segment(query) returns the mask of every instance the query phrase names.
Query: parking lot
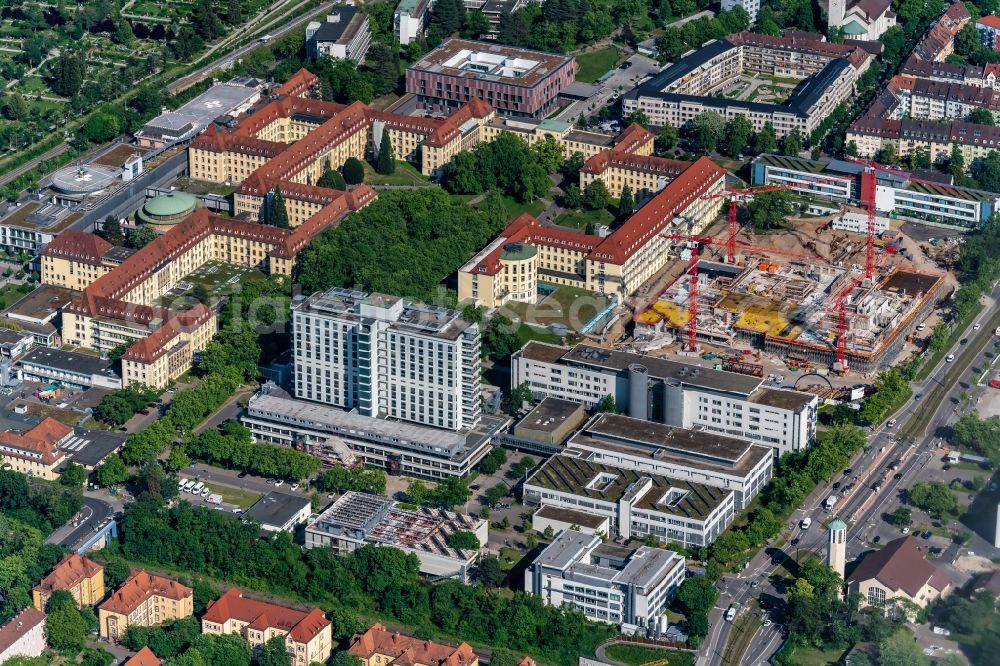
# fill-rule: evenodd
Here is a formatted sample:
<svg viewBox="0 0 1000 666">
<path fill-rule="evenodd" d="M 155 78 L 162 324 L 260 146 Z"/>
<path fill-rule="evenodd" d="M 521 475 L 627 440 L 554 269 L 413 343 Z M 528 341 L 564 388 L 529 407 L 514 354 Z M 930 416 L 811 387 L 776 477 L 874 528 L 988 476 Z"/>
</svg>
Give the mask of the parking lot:
<svg viewBox="0 0 1000 666">
<path fill-rule="evenodd" d="M 610 71 L 606 77 L 596 82 L 597 90 L 590 98 L 570 104 L 556 117 L 559 121 L 574 122 L 582 115 L 590 116 L 598 112 L 602 108 L 613 104 L 625 93 L 633 89 L 645 78 L 659 73 L 661 69 L 659 62 L 640 54 L 634 54 L 619 67 Z"/>
</svg>

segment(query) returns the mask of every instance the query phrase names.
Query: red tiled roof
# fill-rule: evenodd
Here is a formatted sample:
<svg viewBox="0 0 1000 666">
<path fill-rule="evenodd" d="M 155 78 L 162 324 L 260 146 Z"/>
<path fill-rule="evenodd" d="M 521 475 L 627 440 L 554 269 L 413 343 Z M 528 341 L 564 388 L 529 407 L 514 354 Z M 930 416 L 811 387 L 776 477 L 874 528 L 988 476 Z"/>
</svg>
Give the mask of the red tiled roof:
<svg viewBox="0 0 1000 666">
<path fill-rule="evenodd" d="M 317 235 L 338 223 L 349 213 L 359 210 L 373 201 L 378 197 L 376 191 L 367 185 L 361 185 L 348 192 L 344 193 L 336 200 L 325 206 L 317 212 L 283 239 L 272 252 L 272 256 L 291 259 Z"/>
<path fill-rule="evenodd" d="M 158 659 L 148 646 L 144 646 L 134 655 L 122 664 L 122 666 L 161 666 L 162 662 Z"/>
<path fill-rule="evenodd" d="M 357 634 L 350 639 L 349 654 L 365 659 L 376 653 L 393 657 L 393 666 L 414 666 L 419 663 L 428 666 L 468 666 L 478 659 L 469 645 L 463 642 L 457 647 L 418 639 L 389 631 L 382 624 L 375 624 L 362 634 Z"/>
<path fill-rule="evenodd" d="M 497 237 L 504 240 L 473 267 L 472 271 L 479 274 L 496 275 L 501 269 L 500 256 L 507 245 L 518 243 L 566 248 L 584 253 L 590 253 L 600 241 L 598 237 L 561 228 L 544 226 L 535 218 L 526 212 L 512 221 Z"/>
<path fill-rule="evenodd" d="M 103 570 L 100 565 L 81 555 L 74 553 L 66 556 L 33 589 L 42 592 L 50 593 L 57 590 L 67 590 L 75 587 L 85 580 L 93 577 Z"/>
<path fill-rule="evenodd" d="M 445 145 L 459 135 L 461 125 L 473 118 L 481 119 L 487 117 L 494 112 L 493 108 L 486 102 L 477 98 L 473 98 L 444 121 L 424 142 L 428 145 L 439 147 Z"/>
<path fill-rule="evenodd" d="M 42 250 L 43 256 L 55 257 L 97 265 L 101 265 L 103 255 L 115 246 L 95 234 L 78 231 L 74 229 L 67 229 L 61 233 Z"/>
<path fill-rule="evenodd" d="M 314 608 L 307 612 L 246 597 L 236 588 L 231 588 L 218 599 L 209 603 L 202 620 L 222 624 L 232 618 L 247 623 L 251 628 L 264 631 L 269 628 L 276 628 L 286 632 L 295 641 L 305 644 L 312 640 L 331 623 L 319 608 Z"/>
<path fill-rule="evenodd" d="M 187 311 L 170 317 L 157 329 L 147 336 L 134 342 L 122 355 L 123 359 L 147 364 L 153 362 L 171 350 L 170 342 L 181 333 L 195 330 L 215 316 L 214 311 L 202 303 L 199 303 Z"/>
<path fill-rule="evenodd" d="M 98 608 L 112 612 L 127 615 L 133 611 L 146 600 L 154 596 L 164 597 L 175 600 L 181 600 L 192 596 L 192 590 L 174 580 L 151 574 L 143 570 L 139 570 L 132 573 L 128 579 L 105 601 Z"/>
<path fill-rule="evenodd" d="M 29 606 L 15 615 L 8 621 L 0 627 L 0 653 L 5 652 L 19 640 L 40 623 L 44 623 L 46 618 L 45 614 L 37 610 L 33 607 Z"/>
<path fill-rule="evenodd" d="M 597 174 L 603 173 L 606 169 L 612 166 L 638 171 L 675 177 L 691 166 L 692 162 L 662 158 L 654 156 L 646 156 L 610 150 L 603 150 L 587 160 L 581 168 L 581 172 Z"/>
<path fill-rule="evenodd" d="M 977 25 L 981 25 L 992 28 L 1000 30 L 1000 17 L 992 15 L 989 15 L 981 17 L 977 20 Z"/>
<path fill-rule="evenodd" d="M 615 232 L 601 241 L 588 258 L 592 260 L 607 261 L 620 264 L 646 244 L 655 235 L 661 233 L 671 220 L 726 175 L 724 170 L 703 155 L 623 223 Z"/>
<path fill-rule="evenodd" d="M 14 455 L 23 459 L 50 465 L 64 457 L 64 453 L 58 448 L 59 442 L 72 433 L 74 429 L 50 417 L 46 417 L 42 422 L 22 434 L 15 431 L 0 431 L 0 443 L 15 450 L 5 452 L 6 455 Z"/>
<path fill-rule="evenodd" d="M 294 96 L 300 96 L 319 82 L 319 77 L 303 67 L 294 74 L 283 84 L 276 89 L 275 93 L 279 95 Z"/>
<path fill-rule="evenodd" d="M 244 134 L 220 130 L 215 125 L 211 125 L 192 142 L 190 147 L 216 153 L 231 152 L 237 152 L 241 154 L 267 157 L 272 158 L 288 148 L 290 144 L 268 141 Z"/>
<path fill-rule="evenodd" d="M 636 123 L 632 123 L 614 139 L 615 150 L 620 152 L 633 153 L 641 146 L 654 139 L 654 135 Z"/>
<path fill-rule="evenodd" d="M 902 590 L 914 598 L 922 587 L 929 582 L 936 590 L 943 591 L 950 583 L 947 575 L 925 559 L 926 550 L 912 535 L 889 542 L 882 549 L 868 554 L 847 578 L 847 582 L 862 582 L 867 580 L 876 579 L 891 591 Z"/>
</svg>

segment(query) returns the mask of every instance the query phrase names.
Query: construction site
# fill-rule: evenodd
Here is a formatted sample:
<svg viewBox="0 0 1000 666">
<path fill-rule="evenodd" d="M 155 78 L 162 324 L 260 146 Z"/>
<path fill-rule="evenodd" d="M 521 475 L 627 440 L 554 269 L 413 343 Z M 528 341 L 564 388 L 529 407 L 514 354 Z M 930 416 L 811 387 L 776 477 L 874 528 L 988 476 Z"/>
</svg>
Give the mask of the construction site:
<svg viewBox="0 0 1000 666">
<path fill-rule="evenodd" d="M 831 369 L 840 374 L 874 372 L 891 364 L 917 326 L 922 324 L 945 293 L 947 273 L 939 272 L 925 245 L 918 249 L 896 229 L 877 233 L 875 171 L 882 167 L 874 162 L 862 162 L 861 199 L 865 210 L 857 213 L 843 209 L 826 216 L 785 219 L 786 229 L 755 239 L 751 228 L 740 229 L 737 206 L 758 196 L 792 188 L 793 183 L 730 190 L 723 194 L 729 201 L 725 236 L 664 234 L 664 238 L 675 241 L 674 250 L 688 267 L 634 304 L 634 345 L 650 352 L 677 339 L 684 339 L 687 353 L 701 352 L 703 345 L 728 349 L 751 347 L 780 359 L 791 369 Z M 860 234 L 829 232 L 848 215 L 857 215 Z M 720 261 L 708 260 L 701 252 L 715 249 Z"/>
</svg>

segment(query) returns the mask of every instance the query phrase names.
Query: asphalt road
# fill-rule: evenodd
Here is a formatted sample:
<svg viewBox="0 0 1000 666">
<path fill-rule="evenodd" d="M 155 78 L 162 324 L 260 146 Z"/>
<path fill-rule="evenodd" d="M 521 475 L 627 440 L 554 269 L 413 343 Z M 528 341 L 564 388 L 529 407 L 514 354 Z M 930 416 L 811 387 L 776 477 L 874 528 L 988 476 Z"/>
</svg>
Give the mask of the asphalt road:
<svg viewBox="0 0 1000 666">
<path fill-rule="evenodd" d="M 238 59 L 261 44 L 259 40 L 255 40 L 228 53 L 214 60 L 210 63 L 190 74 L 175 81 L 167 86 L 168 91 L 172 94 L 185 89 L 207 78 L 209 74 L 221 68 L 227 68 L 230 62 Z M 259 29 L 260 33 L 266 30 L 269 35 L 276 39 L 301 26 L 322 11 L 322 6 L 314 12 L 309 12 L 278 27 Z M 332 3 L 327 7 L 331 9 L 337 3 Z M 300 5 L 288 8 L 291 10 Z"/>
<path fill-rule="evenodd" d="M 942 430 L 960 416 L 959 397 L 982 369 L 972 362 L 947 392 L 944 399 L 932 405 L 916 399 L 940 383 L 953 365 L 942 361 L 924 381 L 912 385 L 914 396 L 893 415 L 897 422 L 893 428 L 879 427 L 869 438 L 867 447 L 855 457 L 849 467 L 853 471 L 849 478 L 856 483 L 851 492 L 842 497 L 830 513 L 821 504 L 829 496 L 838 492 L 831 488 L 833 482 L 847 483 L 847 477 L 837 473 L 829 482 L 818 487 L 792 515 L 792 522 L 784 534 L 789 540 L 783 552 L 773 548 L 764 548 L 740 574 L 723 576 L 718 585 L 721 593 L 718 605 L 710 614 L 710 632 L 699 654 L 699 664 L 712 664 L 720 661 L 733 626 L 722 617 L 732 602 L 746 603 L 763 592 L 782 597 L 782 591 L 775 588 L 769 578 L 780 566 L 772 563 L 772 557 L 785 559 L 795 555 L 795 550 L 824 552 L 828 536 L 822 524 L 835 515 L 849 523 L 847 556 L 850 561 L 869 549 L 869 540 L 883 523 L 881 516 L 894 510 L 901 490 L 910 486 L 920 475 L 922 469 L 938 451 L 936 445 Z M 782 642 L 779 622 L 769 627 L 762 627 L 749 645 L 742 663 L 752 665 L 764 664 Z M 912 442 L 896 438 L 896 433 L 921 409 L 935 409 L 926 431 Z M 973 326 L 978 323 L 982 328 L 993 314 L 994 308 L 985 307 L 967 329 L 969 342 L 979 342 L 983 348 L 995 341 L 991 335 L 983 335 L 984 340 L 972 340 Z M 956 355 L 956 363 L 963 362 L 959 355 L 965 347 L 959 340 L 949 352 Z M 801 520 L 809 516 L 813 525 L 807 530 L 800 529 Z M 953 545 L 941 558 L 953 556 L 959 548 Z M 1000 296 L 1000 286 L 996 286 L 991 295 L 995 303 Z M 900 463 L 896 471 L 888 468 L 897 459 Z M 877 492 L 872 487 L 878 480 L 883 483 Z M 751 587 L 755 580 L 759 587 Z"/>
<path fill-rule="evenodd" d="M 74 549 L 78 544 L 97 531 L 97 528 L 113 515 L 115 509 L 111 503 L 96 497 L 84 496 L 84 505 L 80 513 L 83 521 L 70 521 L 56 530 L 46 539 L 46 543 L 56 543 L 68 549 Z"/>
</svg>

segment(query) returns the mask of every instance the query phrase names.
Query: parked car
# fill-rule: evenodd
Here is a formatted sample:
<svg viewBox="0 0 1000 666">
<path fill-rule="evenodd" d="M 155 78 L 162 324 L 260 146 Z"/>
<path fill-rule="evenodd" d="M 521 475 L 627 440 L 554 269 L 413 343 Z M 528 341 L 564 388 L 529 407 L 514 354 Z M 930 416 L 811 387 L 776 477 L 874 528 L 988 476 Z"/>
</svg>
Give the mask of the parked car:
<svg viewBox="0 0 1000 666">
<path fill-rule="evenodd" d="M 142 408 L 144 409 L 140 409 L 138 413 L 145 416 L 150 414 L 150 410 L 147 408 Z"/>
<path fill-rule="evenodd" d="M 290 487 L 291 490 L 298 490 L 300 486 L 299 487 L 299 483 L 293 483 Z"/>
<path fill-rule="evenodd" d="M 283 485 L 284 481 L 283 479 L 278 479 L 274 481 L 274 485 L 275 487 L 279 487 Z"/>
<path fill-rule="evenodd" d="M 887 426 L 887 427 L 891 428 L 895 426 L 897 422 L 897 419 L 893 418 L 888 421 Z"/>
<path fill-rule="evenodd" d="M 872 542 L 876 544 L 880 543 L 881 539 L 882 538 L 878 535 L 876 535 L 872 540 Z"/>
<path fill-rule="evenodd" d="M 955 357 L 955 355 L 954 354 L 950 354 L 945 358 L 946 362 L 950 363 L 954 361 Z"/>
</svg>

